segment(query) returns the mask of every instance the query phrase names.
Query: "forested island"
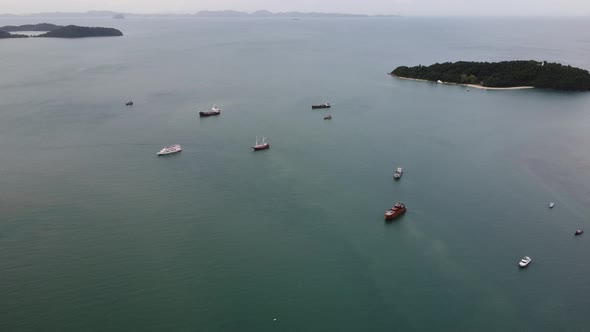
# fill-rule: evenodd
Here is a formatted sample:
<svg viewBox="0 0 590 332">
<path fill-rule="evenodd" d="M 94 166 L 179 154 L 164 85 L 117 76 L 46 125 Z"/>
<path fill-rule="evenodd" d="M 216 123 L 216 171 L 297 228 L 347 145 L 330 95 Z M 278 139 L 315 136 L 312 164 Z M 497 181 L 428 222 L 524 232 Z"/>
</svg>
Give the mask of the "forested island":
<svg viewBox="0 0 590 332">
<path fill-rule="evenodd" d="M 26 38 L 31 36 L 16 34 L 11 33 L 13 32 L 26 31 L 47 31 L 47 32 L 34 37 L 70 38 L 98 37 L 119 36 L 123 36 L 122 32 L 114 28 L 94 27 L 85 27 L 72 25 L 62 26 L 45 23 L 30 25 L 32 24 L 17 26 L 6 26 L 0 27 L 0 38 Z"/>
<path fill-rule="evenodd" d="M 491 63 L 487 62 L 454 62 L 438 63 L 428 66 L 421 65 L 412 67 L 402 66 L 396 68 L 389 74 L 402 78 L 418 79 L 436 82 L 437 81 L 494 88 L 531 87 L 561 90 L 584 91 L 590 91 L 590 73 L 586 70 L 557 63 L 531 61 L 508 61 Z"/>
</svg>

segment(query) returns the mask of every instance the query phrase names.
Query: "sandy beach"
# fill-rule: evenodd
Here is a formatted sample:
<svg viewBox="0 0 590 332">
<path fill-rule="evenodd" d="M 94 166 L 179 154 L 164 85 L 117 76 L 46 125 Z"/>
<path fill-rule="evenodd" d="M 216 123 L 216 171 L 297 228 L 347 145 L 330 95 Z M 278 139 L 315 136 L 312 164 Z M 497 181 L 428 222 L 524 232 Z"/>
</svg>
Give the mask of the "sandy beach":
<svg viewBox="0 0 590 332">
<path fill-rule="evenodd" d="M 446 82 L 442 82 L 442 84 L 453 85 L 459 85 L 474 88 L 486 90 L 512 90 L 531 89 L 535 87 L 531 86 L 526 86 L 506 87 L 501 87 L 503 88 L 495 87 L 485 87 L 480 85 L 470 84 L 465 84 Z M 403 77 L 397 76 L 391 73 L 388 74 L 399 79 L 417 81 L 434 83 L 438 83 L 437 82 L 428 80 Z"/>
</svg>

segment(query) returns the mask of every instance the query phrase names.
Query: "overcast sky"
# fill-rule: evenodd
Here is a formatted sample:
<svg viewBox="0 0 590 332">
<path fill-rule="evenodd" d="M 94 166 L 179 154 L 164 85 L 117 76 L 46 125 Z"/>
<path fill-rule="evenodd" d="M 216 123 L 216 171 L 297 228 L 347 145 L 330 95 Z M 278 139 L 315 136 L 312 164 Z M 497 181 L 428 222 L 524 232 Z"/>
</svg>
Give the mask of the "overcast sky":
<svg viewBox="0 0 590 332">
<path fill-rule="evenodd" d="M 308 11 L 350 13 L 375 14 L 430 15 L 519 15 L 524 16 L 535 15 L 590 15 L 590 0 L 0 0 L 0 13 L 34 13 L 39 12 L 62 11 L 110 10 L 114 11 L 142 13 L 193 13 L 200 10 L 213 10 L 230 9 L 246 11 L 265 9 L 272 11 Z"/>
</svg>

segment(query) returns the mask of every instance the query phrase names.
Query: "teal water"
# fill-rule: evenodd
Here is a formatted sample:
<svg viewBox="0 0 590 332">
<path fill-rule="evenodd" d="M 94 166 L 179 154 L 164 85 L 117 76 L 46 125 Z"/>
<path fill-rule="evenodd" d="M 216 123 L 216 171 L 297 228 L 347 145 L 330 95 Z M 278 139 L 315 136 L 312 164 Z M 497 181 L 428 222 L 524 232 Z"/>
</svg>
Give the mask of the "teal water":
<svg viewBox="0 0 590 332">
<path fill-rule="evenodd" d="M 586 235 L 574 239 L 576 228 L 590 228 L 590 94 L 534 90 L 488 91 L 397 80 L 385 74 L 398 65 L 430 64 L 438 61 L 530 59 L 556 61 L 590 69 L 590 22 L 585 19 L 523 19 L 402 18 L 396 19 L 199 19 L 52 20 L 56 23 L 120 27 L 126 37 L 73 40 L 28 39 L 0 41 L 0 144 L 0 331 L 587 331 L 586 319 L 590 311 L 590 242 Z M 410 212 L 393 224 L 383 223 L 383 212 L 398 200 L 407 203 Z M 162 146 L 179 143 L 185 148 L 181 154 L 160 159 L 155 154 Z M 272 149 L 255 154 L 249 150 L 257 135 L 267 136 Z M 199 119 L 195 114 L 216 104 L 224 108 L 221 117 Z M 328 101 L 334 105 L 331 111 L 310 111 L 310 104 Z M 534 259 L 528 270 L 518 270 L 517 261 L 526 254 Z M 391 179 L 396 166 L 404 166 L 405 174 L 399 183 Z M 1 25 L 33 22 L 8 18 Z M 136 105 L 127 109 L 123 103 L 131 99 Z M 549 201 L 557 202 L 553 211 L 546 208 Z M 334 120 L 321 120 L 329 112 Z"/>
</svg>

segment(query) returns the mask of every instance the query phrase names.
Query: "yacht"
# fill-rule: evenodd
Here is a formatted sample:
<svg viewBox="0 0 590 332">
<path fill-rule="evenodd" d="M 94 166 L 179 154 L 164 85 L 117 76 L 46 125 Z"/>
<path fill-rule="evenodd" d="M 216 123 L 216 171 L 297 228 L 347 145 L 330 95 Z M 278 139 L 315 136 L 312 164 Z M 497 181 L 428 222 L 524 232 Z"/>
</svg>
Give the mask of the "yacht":
<svg viewBox="0 0 590 332">
<path fill-rule="evenodd" d="M 394 178 L 395 180 L 399 180 L 402 177 L 403 173 L 403 169 L 402 167 L 398 167 L 394 173 Z"/>
<path fill-rule="evenodd" d="M 549 203 L 549 208 L 553 208 L 555 204 L 556 203 L 553 202 Z"/>
<path fill-rule="evenodd" d="M 519 263 L 519 265 L 522 269 L 523 268 L 527 266 L 531 263 L 532 259 L 528 256 L 524 256 Z"/>
<path fill-rule="evenodd" d="M 181 152 L 182 150 L 181 146 L 177 144 L 176 145 L 168 146 L 161 149 L 157 154 L 159 156 L 172 154 Z"/>
<path fill-rule="evenodd" d="M 270 144 L 265 141 L 267 137 L 263 137 L 261 142 L 259 144 L 258 137 L 256 137 L 256 141 L 254 146 L 252 146 L 252 148 L 254 151 L 265 150 L 270 148 Z"/>
</svg>

